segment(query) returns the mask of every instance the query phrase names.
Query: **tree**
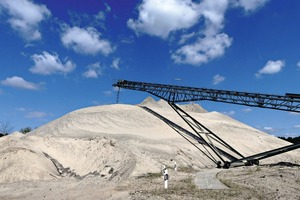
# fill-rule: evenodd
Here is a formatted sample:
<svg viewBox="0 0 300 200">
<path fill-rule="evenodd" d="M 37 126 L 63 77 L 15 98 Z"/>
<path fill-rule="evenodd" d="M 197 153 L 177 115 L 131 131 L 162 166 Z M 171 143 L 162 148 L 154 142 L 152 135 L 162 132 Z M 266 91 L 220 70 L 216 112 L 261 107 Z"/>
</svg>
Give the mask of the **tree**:
<svg viewBox="0 0 300 200">
<path fill-rule="evenodd" d="M 287 141 L 292 143 L 296 144 L 300 143 L 300 136 L 296 137 L 293 137 L 295 138 L 289 137 L 288 138 L 282 137 L 277 137 L 279 138 Z"/>
<path fill-rule="evenodd" d="M 28 127 L 20 129 L 20 132 L 24 134 L 25 134 L 32 131 L 32 128 L 31 127 Z"/>
<path fill-rule="evenodd" d="M 5 121 L 7 122 L 0 122 L 0 134 L 2 134 L 2 136 L 7 135 L 11 133 L 12 133 L 12 132 L 14 128 L 9 121 Z"/>
</svg>

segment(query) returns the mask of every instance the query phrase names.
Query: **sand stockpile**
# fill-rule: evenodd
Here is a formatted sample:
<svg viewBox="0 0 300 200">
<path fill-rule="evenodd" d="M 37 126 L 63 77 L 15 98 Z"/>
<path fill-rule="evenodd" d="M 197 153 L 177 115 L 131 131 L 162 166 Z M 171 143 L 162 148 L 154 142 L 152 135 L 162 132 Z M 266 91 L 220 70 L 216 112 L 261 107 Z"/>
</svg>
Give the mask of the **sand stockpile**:
<svg viewBox="0 0 300 200">
<path fill-rule="evenodd" d="M 144 176 L 148 174 L 160 172 L 163 165 L 172 167 L 175 160 L 179 168 L 191 168 L 196 169 L 216 166 L 205 155 L 185 140 L 163 121 L 141 107 L 145 106 L 166 117 L 177 124 L 188 129 L 187 125 L 181 119 L 163 100 L 157 102 L 151 98 L 148 98 L 139 105 L 125 105 L 119 104 L 90 107 L 74 111 L 43 126 L 25 135 L 18 133 L 0 138 L 0 185 L 10 183 L 12 188 L 21 186 L 24 181 L 48 181 L 59 187 L 58 181 L 83 181 L 93 180 L 91 184 L 99 184 L 103 187 L 112 187 L 111 184 L 122 183 L 137 177 Z M 180 106 L 239 151 L 246 156 L 287 145 L 288 143 L 275 137 L 262 132 L 217 112 L 208 112 L 197 104 L 188 104 Z M 299 150 L 265 159 L 263 163 L 284 161 L 289 162 L 299 163 Z"/>
</svg>

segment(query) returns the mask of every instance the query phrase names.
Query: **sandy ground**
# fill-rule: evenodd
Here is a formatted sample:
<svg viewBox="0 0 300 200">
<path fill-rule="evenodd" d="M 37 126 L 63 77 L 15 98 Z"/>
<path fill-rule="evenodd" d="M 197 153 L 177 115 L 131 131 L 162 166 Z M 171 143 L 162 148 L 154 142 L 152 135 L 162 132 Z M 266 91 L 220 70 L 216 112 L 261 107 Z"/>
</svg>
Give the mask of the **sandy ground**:
<svg viewBox="0 0 300 200">
<path fill-rule="evenodd" d="M 220 171 L 216 176 L 229 189 L 204 189 L 196 185 L 200 180 L 196 178 L 197 171 L 205 174 L 205 169 L 214 168 L 215 164 L 200 151 L 184 139 L 162 120 L 138 106 L 117 104 L 92 107 L 74 111 L 39 128 L 26 135 L 17 132 L 11 135 L 0 138 L 0 199 L 277 199 L 299 199 L 299 167 L 266 166 L 254 167 L 242 167 Z M 231 145 L 245 156 L 288 145 L 289 143 L 255 129 L 220 113 L 214 112 L 208 112 L 196 104 L 181 105 L 185 110 Z M 188 128 L 181 118 L 162 101 L 157 102 L 152 99 L 146 99 L 141 105 L 148 107 L 184 128 Z M 260 161 L 263 164 L 285 162 L 300 164 L 300 151 L 296 150 Z M 170 178 L 168 191 L 164 189 L 161 171 L 163 165 L 168 166 Z M 175 160 L 179 168 L 176 173 L 172 170 Z"/>
<path fill-rule="evenodd" d="M 170 176 L 168 189 L 164 189 L 163 178 L 160 172 L 133 177 L 119 183 L 105 182 L 99 177 L 87 177 L 81 180 L 75 178 L 52 181 L 46 181 L 22 182 L 7 184 L 0 184 L 0 198 L 3 199 L 121 199 L 129 199 L 133 200 L 150 199 L 150 200 L 159 199 L 231 199 L 300 199 L 300 167 L 272 166 L 253 166 L 251 167 L 244 167 L 221 170 L 216 176 L 228 189 L 202 189 L 195 184 L 195 178 L 197 171 L 186 169 L 180 169 L 176 172 L 170 170 Z M 204 179 L 201 181 L 205 182 L 208 180 Z M 203 168 L 202 172 L 206 171 Z"/>
<path fill-rule="evenodd" d="M 223 170 L 217 174 L 217 178 L 225 185 L 227 186 L 227 189 L 202 189 L 195 185 L 195 173 L 190 172 L 190 173 L 181 172 L 170 177 L 170 184 L 169 189 L 165 190 L 162 184 L 162 179 L 152 179 L 149 185 L 146 178 L 142 188 L 137 188 L 131 192 L 132 196 L 131 199 L 208 199 L 283 199 L 300 199 L 300 167 L 290 167 L 276 166 L 272 167 L 264 166 L 254 166 L 252 167 L 246 167 L 234 168 L 226 170 Z M 204 179 L 201 181 L 205 182 L 208 180 Z M 156 183 L 155 187 L 152 186 Z"/>
</svg>

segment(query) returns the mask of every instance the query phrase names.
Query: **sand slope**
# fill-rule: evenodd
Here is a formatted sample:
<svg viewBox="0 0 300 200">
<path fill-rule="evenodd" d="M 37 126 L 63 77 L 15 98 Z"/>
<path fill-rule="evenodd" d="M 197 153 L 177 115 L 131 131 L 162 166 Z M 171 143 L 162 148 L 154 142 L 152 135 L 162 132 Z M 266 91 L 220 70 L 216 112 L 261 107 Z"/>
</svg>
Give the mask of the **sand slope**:
<svg viewBox="0 0 300 200">
<path fill-rule="evenodd" d="M 143 109 L 138 105 L 130 105 L 114 104 L 84 108 L 65 115 L 39 128 L 24 136 L 20 132 L 0 138 L 0 183 L 11 183 L 21 181 L 46 180 L 61 180 L 68 179 L 81 180 L 91 177 L 96 177 L 100 182 L 114 183 L 126 180 L 130 177 L 136 177 L 142 174 L 160 171 L 163 164 L 170 166 L 174 165 L 172 159 L 176 160 L 178 166 L 198 168 L 214 166 L 201 152 L 187 142 L 163 121 Z M 239 151 L 245 156 L 290 144 L 286 142 L 262 132 L 217 112 L 208 112 L 196 104 L 188 104 L 181 107 Z M 176 123 L 188 129 L 187 125 L 181 119 L 164 101 L 155 101 L 151 98 L 147 98 L 141 105 L 152 109 Z M 283 161 L 299 163 L 299 151 L 294 151 L 263 161 L 267 162 L 274 162 Z"/>
</svg>

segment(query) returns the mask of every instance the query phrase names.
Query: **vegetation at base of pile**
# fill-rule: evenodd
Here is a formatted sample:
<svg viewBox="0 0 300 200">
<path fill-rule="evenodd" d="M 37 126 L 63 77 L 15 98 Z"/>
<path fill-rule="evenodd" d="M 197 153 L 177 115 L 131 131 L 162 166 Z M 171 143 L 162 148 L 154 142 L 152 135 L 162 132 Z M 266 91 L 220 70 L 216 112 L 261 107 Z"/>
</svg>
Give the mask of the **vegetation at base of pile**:
<svg viewBox="0 0 300 200">
<path fill-rule="evenodd" d="M 141 178 L 156 179 L 154 178 L 162 177 L 162 173 L 146 173 L 148 174 L 141 175 L 137 177 L 138 179 Z"/>
<path fill-rule="evenodd" d="M 28 127 L 20 129 L 20 132 L 24 134 L 28 133 L 32 131 L 32 128 L 31 127 Z"/>
<path fill-rule="evenodd" d="M 12 132 L 14 128 L 9 121 L 5 121 L 7 122 L 0 122 L 0 137 L 3 136 L 7 135 L 11 133 L 12 133 Z"/>
</svg>

